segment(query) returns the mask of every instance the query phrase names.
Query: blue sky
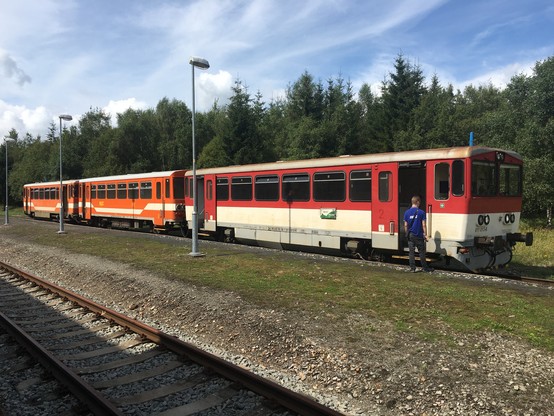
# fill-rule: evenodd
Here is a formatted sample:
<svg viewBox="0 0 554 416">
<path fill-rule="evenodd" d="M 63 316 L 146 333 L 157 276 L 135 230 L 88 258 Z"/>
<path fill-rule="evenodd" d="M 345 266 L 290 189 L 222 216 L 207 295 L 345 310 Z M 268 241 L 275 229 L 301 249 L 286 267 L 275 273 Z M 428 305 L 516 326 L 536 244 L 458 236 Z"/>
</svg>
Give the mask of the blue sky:
<svg viewBox="0 0 554 416">
<path fill-rule="evenodd" d="M 253 96 L 259 90 L 266 102 L 283 95 L 286 88 L 306 71 L 322 82 L 339 75 L 351 81 L 356 92 L 363 83 L 369 83 L 377 93 L 381 83 L 393 69 L 394 60 L 399 53 L 422 68 L 428 82 L 435 73 L 441 82 L 462 89 L 469 84 L 478 85 L 490 83 L 503 88 L 515 74 L 531 74 L 536 62 L 554 55 L 554 3 L 549 0 L 240 0 L 0 0 L 0 133 L 3 137 L 13 127 L 21 134 L 45 135 L 51 121 L 58 123 L 58 114 L 72 114 L 75 122 L 91 108 L 102 108 L 114 116 L 128 108 L 152 108 L 164 97 L 180 99 L 191 106 L 191 68 L 188 62 L 192 55 L 206 58 L 212 66 L 206 71 L 196 70 L 197 111 L 208 110 L 215 100 L 225 105 L 235 79 L 240 79 Z"/>
</svg>

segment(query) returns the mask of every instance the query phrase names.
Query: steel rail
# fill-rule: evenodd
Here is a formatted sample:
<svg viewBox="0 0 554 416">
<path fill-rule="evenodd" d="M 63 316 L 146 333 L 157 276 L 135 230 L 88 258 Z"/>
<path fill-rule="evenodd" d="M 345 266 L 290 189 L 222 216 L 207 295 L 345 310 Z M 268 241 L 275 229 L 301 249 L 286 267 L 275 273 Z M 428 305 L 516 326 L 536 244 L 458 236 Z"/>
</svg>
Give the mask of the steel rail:
<svg viewBox="0 0 554 416">
<path fill-rule="evenodd" d="M 162 345 L 176 354 L 183 355 L 195 362 L 210 369 L 224 377 L 236 382 L 292 411 L 304 416 L 342 416 L 343 414 L 319 403 L 310 397 L 293 391 L 218 357 L 195 346 L 106 307 L 62 287 L 31 274 L 18 269 L 0 261 L 0 266 L 46 289 L 80 305 L 156 343 Z"/>
<path fill-rule="evenodd" d="M 125 415 L 118 408 L 76 374 L 42 346 L 4 313 L 0 312 L 0 325 L 44 367 L 61 383 L 73 394 L 80 400 L 87 405 L 90 411 L 96 415 L 119 416 Z"/>
<path fill-rule="evenodd" d="M 489 276 L 498 278 L 503 279 L 517 281 L 527 283 L 533 283 L 541 285 L 550 286 L 554 286 L 554 280 L 550 279 L 539 278 L 514 274 L 498 271 L 490 271 L 482 274 L 485 276 Z"/>
</svg>

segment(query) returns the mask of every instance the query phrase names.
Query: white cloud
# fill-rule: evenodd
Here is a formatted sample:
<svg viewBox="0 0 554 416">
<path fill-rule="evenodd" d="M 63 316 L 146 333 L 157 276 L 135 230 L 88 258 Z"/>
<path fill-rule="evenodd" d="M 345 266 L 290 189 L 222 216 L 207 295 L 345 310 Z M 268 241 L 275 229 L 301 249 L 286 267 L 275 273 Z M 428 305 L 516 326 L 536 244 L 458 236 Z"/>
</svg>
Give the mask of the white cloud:
<svg viewBox="0 0 554 416">
<path fill-rule="evenodd" d="M 20 137 L 24 136 L 27 132 L 33 135 L 44 135 L 47 130 L 48 126 L 52 119 L 47 110 L 44 106 L 40 106 L 33 109 L 30 109 L 23 106 L 16 106 L 7 104 L 0 100 L 0 134 L 3 136 L 7 135 L 12 128 L 16 130 L 20 135 Z"/>
<path fill-rule="evenodd" d="M 107 106 L 103 107 L 103 111 L 111 116 L 111 123 L 113 126 L 117 126 L 117 115 L 123 113 L 129 109 L 145 109 L 149 107 L 145 102 L 137 100 L 137 99 L 133 97 L 128 99 L 118 100 L 110 100 Z"/>
<path fill-rule="evenodd" d="M 231 88 L 234 82 L 232 75 L 228 72 L 220 70 L 217 74 L 214 74 L 202 72 L 197 77 L 195 87 L 195 91 L 196 105 L 198 110 L 205 111 L 209 110 L 216 100 L 223 105 L 232 94 Z M 196 74 L 201 71 L 195 71 Z"/>
<path fill-rule="evenodd" d="M 533 60 L 533 62 L 520 63 L 516 62 L 502 67 L 496 68 L 488 72 L 471 79 L 459 82 L 457 86 L 455 82 L 454 86 L 461 90 L 469 85 L 477 86 L 489 84 L 489 83 L 498 88 L 503 89 L 508 85 L 514 76 L 522 74 L 529 76 L 533 75 L 533 70 L 536 64 Z"/>
</svg>

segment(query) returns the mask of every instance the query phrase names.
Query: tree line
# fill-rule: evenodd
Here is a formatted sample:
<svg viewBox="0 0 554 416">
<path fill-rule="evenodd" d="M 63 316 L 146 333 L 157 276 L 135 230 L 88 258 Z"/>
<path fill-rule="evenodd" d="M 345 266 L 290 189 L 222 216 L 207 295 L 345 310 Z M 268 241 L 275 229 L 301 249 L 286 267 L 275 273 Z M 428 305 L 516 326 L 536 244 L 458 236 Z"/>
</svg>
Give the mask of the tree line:
<svg viewBox="0 0 554 416">
<path fill-rule="evenodd" d="M 363 84 L 356 94 L 350 81 L 340 76 L 322 81 L 305 72 L 287 88 L 285 97 L 265 102 L 260 92 L 252 95 L 240 79 L 235 81 L 229 102 L 225 105 L 214 104 L 209 111 L 197 113 L 195 136 L 199 168 L 287 160 L 467 145 L 470 132 L 474 132 L 476 144 L 514 150 L 524 156 L 524 212 L 529 216 L 541 215 L 554 205 L 554 56 L 536 63 L 532 75 L 516 74 L 503 90 L 490 83 L 454 91 L 453 85 L 443 85 L 435 74 L 428 83 L 419 66 L 399 54 L 394 61 L 394 68 L 381 84 L 379 93 L 374 93 L 369 85 Z M 192 164 L 191 134 L 192 113 L 183 101 L 163 97 L 154 108 L 143 110 L 130 109 L 117 115 L 117 126 L 111 126 L 110 115 L 99 109 L 91 109 L 73 126 L 62 131 L 63 169 L 65 179 L 189 168 Z M 59 180 L 59 130 L 52 122 L 45 137 L 20 134 L 12 128 L 9 134 L 9 182 L 10 202 L 21 203 L 21 190 L 24 183 Z M 4 198 L 5 171 L 0 169 L 0 187 Z"/>
</svg>

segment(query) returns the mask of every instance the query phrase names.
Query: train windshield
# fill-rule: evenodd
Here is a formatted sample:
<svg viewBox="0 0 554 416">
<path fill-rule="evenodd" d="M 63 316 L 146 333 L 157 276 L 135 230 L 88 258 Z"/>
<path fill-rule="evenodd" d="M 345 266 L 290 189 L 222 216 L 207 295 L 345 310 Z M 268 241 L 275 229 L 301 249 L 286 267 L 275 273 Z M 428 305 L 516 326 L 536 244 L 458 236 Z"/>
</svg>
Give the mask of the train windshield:
<svg viewBox="0 0 554 416">
<path fill-rule="evenodd" d="M 494 162 L 484 161 L 473 161 L 472 166 L 472 196 L 496 196 L 497 194 L 505 196 L 521 196 L 521 166 L 517 165 L 504 163 L 498 164 Z"/>
<path fill-rule="evenodd" d="M 522 191 L 522 184 L 521 165 L 501 164 L 500 169 L 499 187 L 500 195 L 513 196 L 517 196 L 521 195 Z"/>
</svg>

